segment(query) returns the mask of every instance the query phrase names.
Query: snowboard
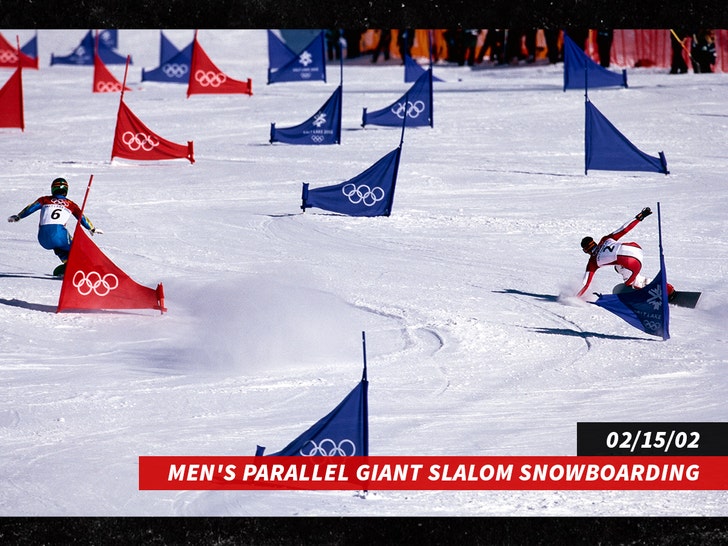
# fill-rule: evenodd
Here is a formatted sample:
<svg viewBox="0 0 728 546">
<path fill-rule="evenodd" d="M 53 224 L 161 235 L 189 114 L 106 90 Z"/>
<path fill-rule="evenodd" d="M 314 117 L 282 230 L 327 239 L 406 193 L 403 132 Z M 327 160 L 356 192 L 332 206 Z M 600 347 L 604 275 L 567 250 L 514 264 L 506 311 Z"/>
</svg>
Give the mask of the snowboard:
<svg viewBox="0 0 728 546">
<path fill-rule="evenodd" d="M 695 308 L 702 293 L 703 292 L 683 291 L 675 290 L 668 300 L 668 303 L 676 306 L 690 308 Z M 612 293 L 615 294 L 624 293 L 634 289 L 622 283 L 620 283 L 614 287 Z"/>
<path fill-rule="evenodd" d="M 680 307 L 695 308 L 702 293 L 693 291 L 678 291 L 676 290 L 670 297 L 668 301 L 669 303 Z"/>
<path fill-rule="evenodd" d="M 66 267 L 66 263 L 62 263 L 54 269 L 53 274 L 53 276 L 62 277 L 64 275 Z"/>
</svg>

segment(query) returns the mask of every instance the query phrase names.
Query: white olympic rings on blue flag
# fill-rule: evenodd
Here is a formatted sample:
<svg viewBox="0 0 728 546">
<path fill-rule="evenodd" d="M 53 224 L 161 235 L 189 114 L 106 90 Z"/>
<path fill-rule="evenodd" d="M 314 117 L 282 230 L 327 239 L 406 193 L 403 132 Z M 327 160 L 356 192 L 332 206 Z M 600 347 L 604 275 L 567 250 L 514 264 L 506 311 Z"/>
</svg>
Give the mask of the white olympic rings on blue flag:
<svg viewBox="0 0 728 546">
<path fill-rule="evenodd" d="M 317 444 L 314 440 L 309 440 L 298 452 L 303 456 L 354 456 L 356 452 L 356 447 L 353 441 L 346 439 L 341 440 L 338 444 L 333 440 L 328 438 L 322 440 Z"/>
<path fill-rule="evenodd" d="M 342 191 L 343 195 L 347 197 L 352 204 L 357 204 L 361 203 L 368 207 L 374 206 L 378 202 L 384 199 L 385 193 L 383 189 L 379 187 L 370 188 L 367 184 L 362 184 L 358 186 L 352 183 L 349 183 L 343 186 Z"/>
</svg>

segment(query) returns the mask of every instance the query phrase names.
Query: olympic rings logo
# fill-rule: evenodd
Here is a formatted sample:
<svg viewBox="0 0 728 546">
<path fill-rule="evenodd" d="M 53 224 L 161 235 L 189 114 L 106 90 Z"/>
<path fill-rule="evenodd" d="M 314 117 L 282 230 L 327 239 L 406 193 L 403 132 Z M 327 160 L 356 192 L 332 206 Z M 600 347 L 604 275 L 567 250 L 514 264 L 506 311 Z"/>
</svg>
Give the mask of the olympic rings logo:
<svg viewBox="0 0 728 546">
<path fill-rule="evenodd" d="M 418 117 L 425 109 L 425 104 L 421 99 L 414 102 L 408 101 L 394 104 L 391 110 L 392 113 L 401 119 L 404 119 L 405 115 L 413 119 Z"/>
<path fill-rule="evenodd" d="M 189 69 L 188 65 L 184 64 L 172 63 L 168 63 L 162 66 L 163 73 L 168 77 L 175 78 L 179 78 L 183 77 L 187 73 Z"/>
<path fill-rule="evenodd" d="M 343 186 L 342 191 L 343 195 L 347 197 L 352 204 L 357 204 L 362 203 L 368 207 L 374 206 L 378 202 L 384 199 L 385 193 L 383 189 L 379 187 L 370 188 L 368 185 L 362 184 L 358 186 L 352 183 L 350 183 Z"/>
<path fill-rule="evenodd" d="M 645 320 L 644 325 L 647 330 L 651 332 L 658 332 L 662 325 L 660 323 L 653 321 L 646 321 Z"/>
<path fill-rule="evenodd" d="M 139 151 L 140 149 L 147 152 L 151 151 L 160 144 L 159 141 L 154 139 L 153 136 L 142 133 L 134 133 L 130 131 L 126 131 L 122 136 L 122 142 L 132 151 Z"/>
<path fill-rule="evenodd" d="M 96 92 L 116 92 L 121 91 L 121 84 L 116 82 L 106 81 L 100 81 L 96 83 Z"/>
<path fill-rule="evenodd" d="M 0 63 L 13 63 L 13 64 L 17 63 L 18 59 L 17 55 L 13 51 L 9 50 L 2 50 L 0 53 Z"/>
<path fill-rule="evenodd" d="M 227 79 L 226 75 L 220 72 L 207 71 L 201 70 L 197 70 L 195 73 L 195 79 L 201 86 L 206 87 L 218 87 L 225 83 Z"/>
<path fill-rule="evenodd" d="M 314 440 L 309 440 L 299 451 L 300 455 L 305 456 L 354 456 L 356 452 L 356 446 L 351 440 L 347 439 L 342 440 L 337 444 L 333 439 L 322 439 L 318 445 Z"/>
<path fill-rule="evenodd" d="M 321 143 L 324 141 L 324 137 L 323 135 L 313 134 L 311 136 L 311 140 L 315 143 Z"/>
<path fill-rule="evenodd" d="M 72 279 L 72 284 L 82 296 L 88 296 L 93 292 L 98 296 L 102 297 L 107 295 L 119 286 L 119 281 L 115 274 L 109 273 L 103 276 L 97 272 L 93 271 L 87 274 L 81 270 L 77 270 Z"/>
</svg>

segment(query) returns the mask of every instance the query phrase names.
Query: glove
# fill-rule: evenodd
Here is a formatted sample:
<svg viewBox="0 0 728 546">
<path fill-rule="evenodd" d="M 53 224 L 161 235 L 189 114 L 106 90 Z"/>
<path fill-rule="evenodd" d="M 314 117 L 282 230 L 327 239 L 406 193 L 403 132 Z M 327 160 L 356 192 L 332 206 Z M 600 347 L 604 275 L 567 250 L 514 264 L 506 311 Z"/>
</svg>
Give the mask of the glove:
<svg viewBox="0 0 728 546">
<path fill-rule="evenodd" d="M 92 235 L 92 236 L 96 234 L 102 234 L 104 233 L 102 230 L 97 228 L 93 228 L 90 232 Z"/>
<path fill-rule="evenodd" d="M 8 217 L 8 222 L 18 222 L 21 218 L 17 215 L 12 215 Z"/>
<path fill-rule="evenodd" d="M 648 216 L 653 213 L 649 207 L 645 207 L 642 211 L 635 216 L 635 217 L 638 221 L 642 221 Z"/>
</svg>

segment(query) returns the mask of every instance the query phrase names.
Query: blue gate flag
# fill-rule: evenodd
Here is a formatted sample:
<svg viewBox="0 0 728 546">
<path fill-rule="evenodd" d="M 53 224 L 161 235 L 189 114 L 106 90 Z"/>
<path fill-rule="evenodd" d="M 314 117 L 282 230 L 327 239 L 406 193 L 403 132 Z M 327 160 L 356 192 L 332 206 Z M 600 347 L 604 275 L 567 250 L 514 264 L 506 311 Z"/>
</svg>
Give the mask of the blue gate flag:
<svg viewBox="0 0 728 546">
<path fill-rule="evenodd" d="M 662 269 L 651 283 L 639 290 L 630 290 L 616 294 L 600 295 L 594 304 L 612 312 L 633 326 L 649 334 L 663 338 L 664 340 L 669 339 L 669 312 L 667 300 L 667 292 L 664 271 L 664 264 Z"/>
<path fill-rule="evenodd" d="M 21 47 L 21 52 L 33 59 L 37 59 L 38 57 L 37 34 L 37 30 L 36 33 L 25 45 Z"/>
<path fill-rule="evenodd" d="M 271 456 L 369 456 L 368 435 L 368 382 L 365 374 L 359 384 L 328 414 L 278 452 L 271 454 Z M 257 446 L 256 455 L 262 456 L 265 450 L 264 446 Z"/>
<path fill-rule="evenodd" d="M 415 82 L 427 69 L 421 66 L 409 55 L 405 54 L 404 61 L 404 65 L 405 69 L 404 78 L 405 83 Z M 433 82 L 442 82 L 443 80 L 433 75 Z"/>
<path fill-rule="evenodd" d="M 51 53 L 51 60 L 50 64 L 89 65 L 93 65 L 94 61 L 94 39 L 92 31 L 90 29 L 78 46 L 74 50 L 72 53 L 66 56 L 57 56 Z M 110 45 L 116 43 L 116 31 L 103 30 L 99 35 L 99 40 L 97 52 L 103 63 L 107 65 L 114 64 L 127 64 L 127 56 L 121 55 L 114 50 L 114 46 Z M 132 64 L 131 57 L 129 56 L 129 63 Z"/>
<path fill-rule="evenodd" d="M 386 155 L 362 173 L 350 179 L 339 184 L 310 190 L 308 182 L 303 184 L 302 199 L 302 210 L 314 207 L 351 216 L 371 217 L 376 216 L 390 216 L 394 196 L 401 149 L 401 145 Z"/>
<path fill-rule="evenodd" d="M 162 65 L 163 64 L 178 54 L 180 50 L 172 43 L 170 39 L 166 37 L 160 29 L 160 59 L 159 64 Z"/>
<path fill-rule="evenodd" d="M 362 121 L 362 128 L 368 124 L 384 126 L 402 127 L 406 118 L 406 127 L 427 126 L 433 127 L 433 88 L 432 67 L 423 72 L 420 76 L 406 93 L 399 99 L 389 106 L 374 112 L 368 113 L 367 108 L 363 108 Z"/>
<path fill-rule="evenodd" d="M 629 290 L 618 294 L 600 295 L 594 304 L 604 308 L 614 313 L 633 326 L 649 334 L 660 337 L 664 340 L 670 339 L 669 328 L 669 311 L 666 270 L 664 260 L 662 241 L 660 203 L 657 202 L 660 264 L 660 270 L 657 276 L 643 288 L 638 290 Z"/>
<path fill-rule="evenodd" d="M 670 312 L 668 308 L 664 264 L 662 268 L 650 284 L 638 290 L 631 290 L 617 294 L 610 294 L 602 295 L 593 303 L 613 313 L 635 327 L 648 334 L 666 339 L 670 339 L 669 326 L 669 318 Z"/>
<path fill-rule="evenodd" d="M 268 30 L 268 49 L 269 55 L 268 84 L 280 82 L 308 81 L 321 80 L 326 83 L 326 64 L 324 31 L 319 32 L 315 38 L 298 53 L 292 50 L 270 30 Z"/>
<path fill-rule="evenodd" d="M 270 143 L 277 142 L 305 145 L 340 144 L 341 140 L 342 110 L 342 88 L 340 84 L 332 95 L 314 115 L 304 122 L 296 126 L 288 128 L 276 128 L 275 123 L 271 123 Z"/>
<path fill-rule="evenodd" d="M 175 46 L 162 34 L 161 37 L 160 58 L 165 55 L 165 60 L 160 62 L 160 66 L 154 69 L 148 71 L 142 68 L 141 81 L 151 81 L 189 84 L 192 51 L 194 44 L 194 40 L 181 50 L 177 50 Z"/>
<path fill-rule="evenodd" d="M 102 29 L 99 33 L 99 42 L 110 49 L 116 49 L 118 46 L 118 29 Z"/>
<path fill-rule="evenodd" d="M 659 157 L 650 156 L 641 151 L 620 132 L 587 98 L 586 102 L 585 155 L 585 175 L 589 169 L 598 170 L 627 171 L 647 171 L 668 174 L 666 158 L 663 152 L 659 151 Z"/>
<path fill-rule="evenodd" d="M 570 89 L 585 89 L 588 83 L 588 88 L 621 86 L 628 87 L 626 69 L 619 73 L 611 71 L 594 62 L 565 32 L 563 38 L 563 57 L 564 61 L 563 80 L 563 90 Z"/>
</svg>

